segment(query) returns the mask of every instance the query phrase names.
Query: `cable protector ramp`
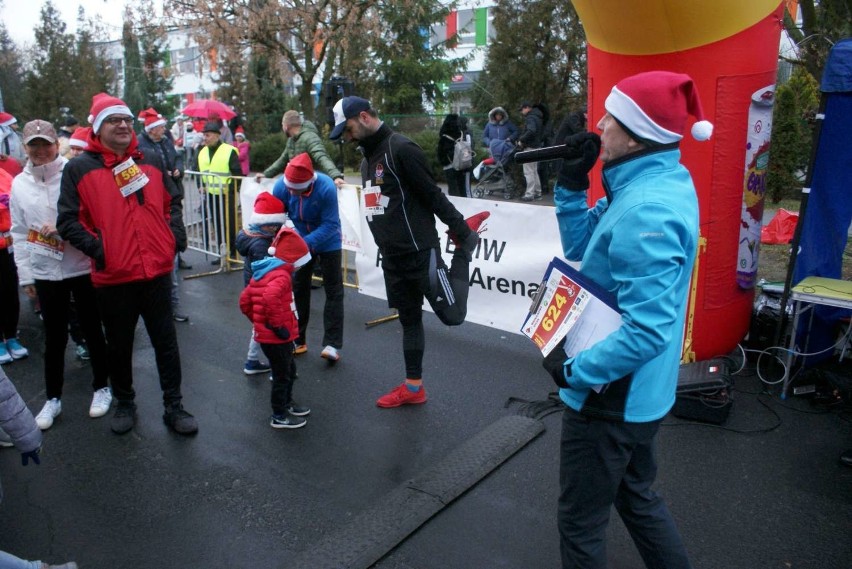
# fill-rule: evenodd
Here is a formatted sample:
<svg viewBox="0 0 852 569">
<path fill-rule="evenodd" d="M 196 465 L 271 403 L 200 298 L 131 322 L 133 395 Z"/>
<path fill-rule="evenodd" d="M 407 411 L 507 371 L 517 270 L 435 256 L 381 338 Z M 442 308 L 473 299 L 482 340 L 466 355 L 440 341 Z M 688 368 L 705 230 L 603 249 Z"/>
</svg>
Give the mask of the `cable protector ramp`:
<svg viewBox="0 0 852 569">
<path fill-rule="evenodd" d="M 366 569 L 370 567 L 442 509 L 474 485 L 545 430 L 544 424 L 538 420 L 515 415 L 500 418 L 454 450 L 438 464 L 391 491 L 375 505 L 357 515 L 346 524 L 317 542 L 314 546 L 289 560 L 286 567 L 298 569 Z"/>
</svg>

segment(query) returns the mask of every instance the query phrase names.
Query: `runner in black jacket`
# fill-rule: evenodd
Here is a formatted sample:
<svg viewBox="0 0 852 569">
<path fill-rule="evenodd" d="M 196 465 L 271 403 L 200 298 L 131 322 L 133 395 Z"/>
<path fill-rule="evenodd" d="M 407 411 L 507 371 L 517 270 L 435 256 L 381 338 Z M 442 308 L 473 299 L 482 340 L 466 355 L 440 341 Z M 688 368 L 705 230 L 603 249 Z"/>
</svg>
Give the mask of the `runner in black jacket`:
<svg viewBox="0 0 852 569">
<path fill-rule="evenodd" d="M 403 352 L 406 370 L 406 381 L 376 401 L 378 406 L 385 407 L 424 403 L 427 396 L 422 386 L 422 364 L 425 342 L 422 321 L 422 301 L 426 298 L 441 321 L 448 325 L 460 325 L 465 319 L 469 286 L 469 264 L 478 242 L 477 229 L 490 212 L 484 212 L 466 221 L 434 182 L 426 157 L 418 145 L 404 136 L 394 132 L 380 120 L 368 101 L 358 97 L 345 97 L 334 106 L 335 125 L 330 138 L 359 142 L 364 156 L 361 167 L 365 208 L 369 226 L 380 252 L 389 306 L 397 309 L 403 329 Z M 448 226 L 450 238 L 457 245 L 449 271 L 441 256 L 435 216 Z"/>
</svg>

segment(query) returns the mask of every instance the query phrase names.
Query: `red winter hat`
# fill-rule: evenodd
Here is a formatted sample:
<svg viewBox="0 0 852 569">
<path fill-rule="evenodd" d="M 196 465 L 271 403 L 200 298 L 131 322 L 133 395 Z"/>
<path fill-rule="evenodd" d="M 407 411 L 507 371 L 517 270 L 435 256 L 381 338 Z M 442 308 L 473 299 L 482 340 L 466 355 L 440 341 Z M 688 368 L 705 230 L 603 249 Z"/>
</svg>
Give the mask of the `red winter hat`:
<svg viewBox="0 0 852 569">
<path fill-rule="evenodd" d="M 88 121 L 92 126 L 93 132 L 97 135 L 104 119 L 113 114 L 120 114 L 133 117 L 132 113 L 127 105 L 121 100 L 106 93 L 101 92 L 92 97 L 92 106 L 88 117 Z"/>
<path fill-rule="evenodd" d="M 274 224 L 283 225 L 287 218 L 284 209 L 284 203 L 269 192 L 262 191 L 257 197 L 254 203 L 254 211 L 250 218 L 250 223 L 258 226 L 263 225 Z"/>
<path fill-rule="evenodd" d="M 268 250 L 269 255 L 291 264 L 297 268 L 306 264 L 311 258 L 310 252 L 306 243 L 296 231 L 287 227 L 282 227 L 277 234 Z"/>
<path fill-rule="evenodd" d="M 4 112 L 0 112 L 0 126 L 9 126 L 17 122 L 16 118 L 12 115 L 8 113 Z"/>
<path fill-rule="evenodd" d="M 144 121 L 144 130 L 147 132 L 158 126 L 166 124 L 166 119 L 153 108 L 149 108 L 144 110 L 139 114 L 139 118 Z"/>
<path fill-rule="evenodd" d="M 284 173 L 284 182 L 288 190 L 302 192 L 309 188 L 315 181 L 316 177 L 310 156 L 306 153 L 301 153 L 293 158 L 288 164 Z"/>
<path fill-rule="evenodd" d="M 73 131 L 69 139 L 69 144 L 71 147 L 75 147 L 84 149 L 87 148 L 87 140 L 92 129 L 89 127 L 79 127 Z"/>
<path fill-rule="evenodd" d="M 691 77 L 685 74 L 662 71 L 652 71 L 637 74 L 626 78 L 613 87 L 605 102 L 605 109 L 634 135 L 641 139 L 667 144 L 680 141 L 683 137 L 688 115 L 694 116 L 698 121 L 691 127 L 691 134 L 696 140 L 703 141 L 709 139 L 712 133 L 713 125 L 705 120 L 697 90 Z"/>
</svg>

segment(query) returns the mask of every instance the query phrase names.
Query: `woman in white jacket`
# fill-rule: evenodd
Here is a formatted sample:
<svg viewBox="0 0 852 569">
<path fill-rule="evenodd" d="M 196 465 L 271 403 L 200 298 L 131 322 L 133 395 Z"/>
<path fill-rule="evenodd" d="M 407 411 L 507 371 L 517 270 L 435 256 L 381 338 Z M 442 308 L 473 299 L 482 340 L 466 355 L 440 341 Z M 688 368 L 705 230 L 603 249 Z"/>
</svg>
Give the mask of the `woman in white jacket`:
<svg viewBox="0 0 852 569">
<path fill-rule="evenodd" d="M 112 399 L 108 381 L 109 374 L 106 347 L 91 277 L 91 260 L 59 236 L 55 227 L 62 172 L 67 160 L 59 155 L 59 146 L 55 131 L 50 123 L 35 119 L 24 126 L 24 146 L 28 160 L 23 172 L 13 181 L 10 204 L 13 240 L 17 244 L 15 257 L 21 286 L 29 297 L 38 297 L 45 326 L 44 370 L 47 401 L 35 420 L 41 430 L 49 429 L 60 412 L 65 363 L 64 359 L 68 338 L 69 308 L 72 295 L 76 304 L 82 332 L 90 352 L 94 393 L 89 412 L 90 417 L 100 417 L 108 412 Z"/>
</svg>

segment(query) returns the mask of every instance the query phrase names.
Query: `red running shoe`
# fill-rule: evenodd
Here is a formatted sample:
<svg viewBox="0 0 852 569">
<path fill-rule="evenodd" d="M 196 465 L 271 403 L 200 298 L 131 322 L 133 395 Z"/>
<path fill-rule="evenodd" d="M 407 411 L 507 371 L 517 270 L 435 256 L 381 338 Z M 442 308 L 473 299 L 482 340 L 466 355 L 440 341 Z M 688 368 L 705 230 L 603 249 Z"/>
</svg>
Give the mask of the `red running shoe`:
<svg viewBox="0 0 852 569">
<path fill-rule="evenodd" d="M 480 227 L 484 221 L 490 217 L 490 211 L 486 210 L 464 219 L 468 226 L 478 236 Z M 448 229 L 446 232 L 450 239 L 457 248 L 462 245 L 458 240 L 456 235 Z M 474 248 L 476 244 L 474 241 Z"/>
<path fill-rule="evenodd" d="M 389 392 L 378 399 L 376 403 L 378 407 L 387 408 L 392 408 L 410 404 L 421 404 L 427 402 L 427 397 L 423 386 L 418 391 L 414 392 L 409 389 L 404 382 Z"/>
</svg>

